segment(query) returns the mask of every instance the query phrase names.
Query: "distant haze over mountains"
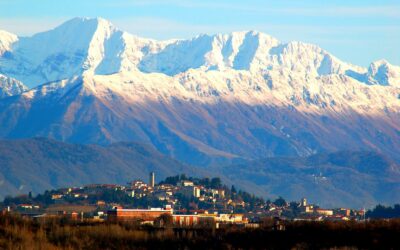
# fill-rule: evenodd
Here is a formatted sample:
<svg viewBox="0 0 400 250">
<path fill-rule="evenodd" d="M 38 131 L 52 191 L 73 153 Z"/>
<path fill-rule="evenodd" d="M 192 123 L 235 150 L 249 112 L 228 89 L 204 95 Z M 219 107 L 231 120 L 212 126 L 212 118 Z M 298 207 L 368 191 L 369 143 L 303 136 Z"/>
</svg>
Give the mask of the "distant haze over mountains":
<svg viewBox="0 0 400 250">
<path fill-rule="evenodd" d="M 48 137 L 67 142 L 100 144 L 105 145 L 121 141 L 131 141 L 149 144 L 159 151 L 189 164 L 206 167 L 274 156 L 307 156 L 317 153 L 344 150 L 362 150 L 375 151 L 400 161 L 400 68 L 384 60 L 371 63 L 368 69 L 344 62 L 315 45 L 298 42 L 282 43 L 267 34 L 254 31 L 212 35 L 201 35 L 188 40 L 156 41 L 137 37 L 119 30 L 104 19 L 75 18 L 52 30 L 29 37 L 18 37 L 3 30 L 0 34 L 0 138 L 28 138 L 37 136 Z"/>
</svg>

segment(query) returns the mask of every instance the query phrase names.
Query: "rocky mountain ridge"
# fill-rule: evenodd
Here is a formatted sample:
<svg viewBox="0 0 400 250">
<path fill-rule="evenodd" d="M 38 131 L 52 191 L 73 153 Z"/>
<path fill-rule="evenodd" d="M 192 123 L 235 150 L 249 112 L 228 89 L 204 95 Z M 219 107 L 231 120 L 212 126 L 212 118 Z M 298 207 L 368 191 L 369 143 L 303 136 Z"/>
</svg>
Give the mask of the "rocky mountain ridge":
<svg viewBox="0 0 400 250">
<path fill-rule="evenodd" d="M 384 61 L 375 62 L 367 69 L 346 63 L 317 46 L 298 42 L 282 43 L 268 35 L 254 31 L 212 35 L 200 35 L 191 39 L 160 41 L 140 38 L 119 30 L 105 19 L 75 18 L 52 30 L 29 37 L 17 37 L 2 31 L 0 38 L 1 49 L 0 72 L 7 77 L 23 82 L 32 89 L 19 94 L 0 100 L 0 138 L 21 138 L 41 136 L 77 143 L 107 144 L 124 140 L 148 143 L 164 153 L 191 164 L 202 166 L 224 162 L 230 163 L 243 158 L 249 159 L 280 155 L 309 155 L 315 153 L 349 149 L 372 150 L 395 157 L 400 153 L 400 107 L 399 68 Z"/>
</svg>

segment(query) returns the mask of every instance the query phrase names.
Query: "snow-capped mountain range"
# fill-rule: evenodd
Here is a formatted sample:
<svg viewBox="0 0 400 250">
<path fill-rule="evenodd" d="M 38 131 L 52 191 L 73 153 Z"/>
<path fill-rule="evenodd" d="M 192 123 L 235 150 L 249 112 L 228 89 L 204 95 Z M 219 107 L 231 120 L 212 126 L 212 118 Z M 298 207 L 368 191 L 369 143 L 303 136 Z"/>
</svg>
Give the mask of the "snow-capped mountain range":
<svg viewBox="0 0 400 250">
<path fill-rule="evenodd" d="M 344 62 L 315 45 L 298 42 L 283 43 L 267 34 L 254 31 L 212 35 L 200 35 L 188 40 L 177 40 L 159 41 L 141 38 L 121 31 L 105 19 L 75 18 L 52 30 L 29 37 L 20 37 L 0 30 L 0 90 L 0 96 L 13 96 L 0 100 L 0 137 L 9 138 L 44 136 L 66 141 L 103 144 L 125 140 L 145 142 L 153 145 L 159 150 L 184 161 L 199 165 L 213 164 L 213 160 L 240 158 L 257 158 L 272 155 L 307 155 L 317 152 L 359 148 L 378 151 L 392 156 L 400 155 L 400 67 L 392 65 L 384 60 L 371 63 L 368 69 Z"/>
</svg>

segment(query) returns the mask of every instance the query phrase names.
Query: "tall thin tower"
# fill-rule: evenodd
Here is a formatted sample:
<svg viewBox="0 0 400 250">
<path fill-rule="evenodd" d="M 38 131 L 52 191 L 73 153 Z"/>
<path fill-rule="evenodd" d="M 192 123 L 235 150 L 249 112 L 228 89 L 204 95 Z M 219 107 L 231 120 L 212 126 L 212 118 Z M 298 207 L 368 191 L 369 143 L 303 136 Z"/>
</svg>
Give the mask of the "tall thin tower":
<svg viewBox="0 0 400 250">
<path fill-rule="evenodd" d="M 150 175 L 149 185 L 152 187 L 156 186 L 155 185 L 155 173 L 153 172 L 151 172 Z"/>
</svg>

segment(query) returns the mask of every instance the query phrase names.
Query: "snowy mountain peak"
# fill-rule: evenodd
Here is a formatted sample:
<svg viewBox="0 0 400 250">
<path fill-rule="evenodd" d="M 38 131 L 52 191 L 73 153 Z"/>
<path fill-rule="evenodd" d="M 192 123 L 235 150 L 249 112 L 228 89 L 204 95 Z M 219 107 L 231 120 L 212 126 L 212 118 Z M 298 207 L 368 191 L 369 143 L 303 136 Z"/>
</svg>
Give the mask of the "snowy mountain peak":
<svg viewBox="0 0 400 250">
<path fill-rule="evenodd" d="M 387 85 L 396 86 L 400 87 L 400 67 L 392 65 L 387 61 L 385 60 L 379 60 L 372 63 L 371 64 L 368 70 L 368 74 L 371 82 L 372 84 Z"/>
<path fill-rule="evenodd" d="M 55 30 L 60 30 L 76 32 L 80 30 L 84 29 L 84 31 L 91 31 L 89 32 L 85 32 L 80 35 L 89 35 L 89 36 L 93 35 L 93 34 L 96 29 L 101 30 L 108 31 L 108 32 L 117 30 L 117 28 L 109 21 L 100 17 L 96 18 L 81 17 L 77 17 L 67 21 L 62 24 L 54 29 Z"/>
<path fill-rule="evenodd" d="M 15 42 L 12 49 L 9 54 L 0 64 L 3 73 L 19 80 L 32 87 L 48 82 L 55 81 L 79 75 L 88 70 L 95 71 L 100 74 L 105 74 L 118 72 L 119 68 L 119 56 L 124 47 L 123 36 L 123 32 L 114 27 L 111 23 L 104 19 L 100 18 L 91 19 L 87 18 L 74 18 L 51 30 L 37 34 L 31 37 L 21 37 L 18 42 Z"/>
<path fill-rule="evenodd" d="M 4 53 L 11 50 L 12 44 L 18 41 L 18 37 L 15 35 L 6 31 L 0 30 L 0 56 L 3 56 Z"/>
<path fill-rule="evenodd" d="M 213 71 L 246 71 L 253 73 L 272 71 L 276 72 L 287 77 L 297 75 L 307 78 L 315 78 L 334 74 L 345 75 L 365 84 L 394 85 L 397 81 L 397 68 L 390 65 L 387 71 L 383 70 L 388 64 L 383 63 L 371 65 L 369 73 L 367 69 L 343 62 L 328 52 L 315 45 L 299 42 L 283 43 L 273 37 L 259 31 L 243 31 L 226 34 L 200 35 L 191 39 L 181 40 L 158 41 L 136 37 L 118 29 L 107 20 L 100 18 L 74 18 L 49 31 L 40 33 L 33 36 L 20 38 L 8 33 L 0 33 L 0 73 L 15 78 L 30 87 L 34 87 L 47 82 L 53 82 L 78 76 L 90 71 L 94 75 L 106 75 L 123 72 L 161 73 L 171 77 L 193 70 L 204 72 Z"/>
<path fill-rule="evenodd" d="M 283 43 L 268 35 L 257 31 L 234 32 L 229 34 L 202 35 L 186 40 L 157 41 L 138 37 L 120 31 L 105 19 L 75 18 L 52 30 L 29 37 L 18 37 L 5 33 L 0 34 L 0 41 L 6 53 L 0 54 L 0 73 L 4 75 L 2 88 L 7 90 L 6 95 L 18 94 L 24 89 L 15 91 L 16 81 L 26 83 L 31 89 L 16 97 L 0 100 L 0 138 L 48 136 L 64 140 L 78 141 L 86 143 L 107 143 L 124 140 L 151 143 L 165 153 L 186 158 L 189 152 L 197 152 L 194 162 L 210 153 L 217 155 L 224 154 L 257 157 L 278 154 L 309 154 L 317 152 L 353 148 L 361 145 L 368 150 L 381 150 L 392 155 L 400 155 L 400 99 L 399 68 L 384 61 L 374 62 L 369 69 L 355 66 L 342 61 L 318 46 L 300 42 Z"/>
<path fill-rule="evenodd" d="M 255 31 L 247 31 L 243 32 L 235 32 L 228 34 L 204 35 L 200 35 L 188 40 L 180 40 L 170 44 L 164 49 L 158 53 L 151 54 L 143 58 L 139 66 L 140 70 L 147 72 L 157 72 L 169 75 L 175 75 L 187 71 L 188 69 L 217 70 L 233 69 L 238 70 L 259 70 L 263 65 L 268 58 L 268 51 L 273 47 L 279 45 L 279 41 L 271 36 Z"/>
</svg>

